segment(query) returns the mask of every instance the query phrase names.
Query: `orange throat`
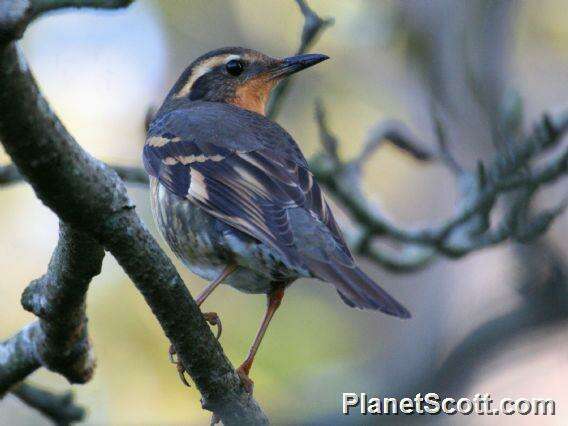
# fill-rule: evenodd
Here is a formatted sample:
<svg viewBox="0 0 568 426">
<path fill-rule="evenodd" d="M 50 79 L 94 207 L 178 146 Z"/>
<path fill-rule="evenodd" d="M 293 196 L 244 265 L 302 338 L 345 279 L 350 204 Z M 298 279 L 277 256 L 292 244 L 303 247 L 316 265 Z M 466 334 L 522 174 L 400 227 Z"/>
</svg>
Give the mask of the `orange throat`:
<svg viewBox="0 0 568 426">
<path fill-rule="evenodd" d="M 265 116 L 266 105 L 269 98 L 270 92 L 275 83 L 273 81 L 259 80 L 253 80 L 240 87 L 236 91 L 236 97 L 229 102 L 239 107 L 252 111 Z"/>
</svg>

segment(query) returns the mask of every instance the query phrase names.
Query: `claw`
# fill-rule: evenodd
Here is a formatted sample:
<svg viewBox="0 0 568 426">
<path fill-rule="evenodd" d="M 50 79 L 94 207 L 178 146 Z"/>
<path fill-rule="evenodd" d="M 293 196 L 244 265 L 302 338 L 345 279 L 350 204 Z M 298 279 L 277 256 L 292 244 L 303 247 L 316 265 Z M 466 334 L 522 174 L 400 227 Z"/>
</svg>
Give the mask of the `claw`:
<svg viewBox="0 0 568 426">
<path fill-rule="evenodd" d="M 176 351 L 174 346 L 170 344 L 169 351 L 169 358 L 171 363 L 176 364 L 177 370 L 181 380 L 183 384 L 189 387 L 191 387 L 191 386 L 188 382 L 185 376 L 186 371 L 183 365 L 179 359 L 176 359 Z"/>
<path fill-rule="evenodd" d="M 217 333 L 216 338 L 219 339 L 222 333 L 222 324 L 220 318 L 217 313 L 213 312 L 206 312 L 208 313 L 203 313 L 203 315 L 206 321 L 212 326 L 217 326 Z"/>
<path fill-rule="evenodd" d="M 178 373 L 183 384 L 187 386 L 187 387 L 191 387 L 191 386 L 188 382 L 185 376 L 185 373 L 186 371 L 180 361 L 179 363 L 178 361 L 177 366 Z"/>
<path fill-rule="evenodd" d="M 187 380 L 185 374 L 186 371 L 181 362 L 176 355 L 176 351 L 173 345 L 170 345 L 169 350 L 169 359 L 171 363 L 176 364 L 178 373 L 183 384 L 189 387 L 191 387 Z M 218 329 L 216 338 L 219 339 L 221 335 L 222 331 L 222 324 L 220 319 L 216 312 L 209 312 L 203 314 L 206 321 L 212 326 L 217 326 Z"/>
</svg>

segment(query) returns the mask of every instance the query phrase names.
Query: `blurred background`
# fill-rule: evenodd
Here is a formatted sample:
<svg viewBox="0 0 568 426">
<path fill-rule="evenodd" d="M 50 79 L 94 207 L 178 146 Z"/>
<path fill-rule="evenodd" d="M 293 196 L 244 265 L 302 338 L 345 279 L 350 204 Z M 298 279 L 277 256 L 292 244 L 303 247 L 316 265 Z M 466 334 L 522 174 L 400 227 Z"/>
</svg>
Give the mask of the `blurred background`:
<svg viewBox="0 0 568 426">
<path fill-rule="evenodd" d="M 508 244 L 478 252 L 458 260 L 441 259 L 421 272 L 395 275 L 363 261 L 364 268 L 414 313 L 408 322 L 347 308 L 329 285 L 300 280 L 290 290 L 262 346 L 252 371 L 257 399 L 275 424 L 303 423 L 318 424 L 381 422 L 455 424 L 530 424 L 565 425 L 568 421 L 568 315 L 558 307 L 530 305 L 536 292 L 554 285 L 553 301 L 565 297 L 568 215 L 563 215 L 544 238 L 530 245 Z M 455 153 L 466 166 L 495 153 L 490 136 L 495 106 L 513 89 L 523 96 L 527 124 L 537 120 L 544 111 L 568 105 L 568 8 L 565 0 L 518 1 L 436 1 L 310 0 L 309 5 L 321 16 L 334 16 L 336 25 L 326 30 L 314 49 L 333 58 L 298 77 L 277 121 L 291 132 L 308 157 L 319 150 L 317 127 L 313 118 L 314 99 L 319 96 L 326 106 L 331 127 L 340 140 L 340 155 L 347 157 L 357 154 L 368 130 L 381 119 L 399 118 L 433 147 L 430 101 L 433 96 L 443 109 Z M 150 105 L 158 105 L 183 69 L 202 52 L 230 44 L 251 47 L 276 56 L 291 55 L 298 47 L 303 18 L 294 1 L 232 0 L 156 1 L 140 0 L 127 9 L 115 12 L 69 11 L 42 18 L 28 29 L 21 45 L 44 94 L 72 134 L 93 155 L 109 163 L 140 166 L 145 114 Z M 184 387 L 167 357 L 168 343 L 146 304 L 113 259 L 107 255 L 102 274 L 92 282 L 88 299 L 89 329 L 99 364 L 94 379 L 87 386 L 72 386 L 79 403 L 89 408 L 86 424 L 207 424 L 210 415 L 201 410 L 197 390 Z M 0 189 L 0 268 L 3 282 L 0 299 L 0 337 L 6 338 L 34 319 L 19 306 L 20 294 L 31 280 L 43 274 L 57 239 L 57 218 L 35 198 L 29 186 L 21 184 Z M 449 215 L 457 194 L 450 173 L 437 163 L 419 163 L 393 148 L 383 147 L 365 166 L 365 193 L 399 222 L 411 227 L 438 222 Z M 339 416 L 342 392 L 412 396 L 420 390 L 463 396 L 490 392 L 495 400 L 503 397 L 552 398 L 558 402 L 556 417 L 502 416 L 419 417 L 396 419 Z M 264 297 L 244 295 L 222 285 L 204 306 L 220 314 L 224 327 L 222 345 L 234 365 L 243 361 L 266 305 Z M 10 395 L 0 402 L 0 423 L 15 425 L 49 424 Z M 146 188 L 130 185 L 129 190 L 140 214 L 156 236 Z M 58 391 L 70 388 L 60 376 L 41 369 L 29 381 Z M 545 206 L 566 195 L 565 180 L 541 195 L 538 202 Z M 175 261 L 193 295 L 206 284 Z M 1 163 L 9 159 L 0 152 Z"/>
</svg>

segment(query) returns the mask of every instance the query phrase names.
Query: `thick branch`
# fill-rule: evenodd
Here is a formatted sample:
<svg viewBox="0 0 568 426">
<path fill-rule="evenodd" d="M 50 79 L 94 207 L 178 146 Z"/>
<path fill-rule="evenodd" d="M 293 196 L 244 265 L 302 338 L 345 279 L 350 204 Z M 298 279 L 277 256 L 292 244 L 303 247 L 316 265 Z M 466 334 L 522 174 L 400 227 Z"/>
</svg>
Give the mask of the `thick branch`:
<svg viewBox="0 0 568 426">
<path fill-rule="evenodd" d="M 115 172 L 86 153 L 72 138 L 42 98 L 22 56 L 13 43 L 0 47 L 0 138 L 12 160 L 34 189 L 39 198 L 63 220 L 75 228 L 89 234 L 112 253 L 143 295 L 177 352 L 180 359 L 203 396 L 202 403 L 204 407 L 217 413 L 225 424 L 266 423 L 267 419 L 253 398 L 245 392 L 237 375 L 204 320 L 189 292 L 169 259 L 162 251 L 134 211 L 123 183 Z"/>
</svg>

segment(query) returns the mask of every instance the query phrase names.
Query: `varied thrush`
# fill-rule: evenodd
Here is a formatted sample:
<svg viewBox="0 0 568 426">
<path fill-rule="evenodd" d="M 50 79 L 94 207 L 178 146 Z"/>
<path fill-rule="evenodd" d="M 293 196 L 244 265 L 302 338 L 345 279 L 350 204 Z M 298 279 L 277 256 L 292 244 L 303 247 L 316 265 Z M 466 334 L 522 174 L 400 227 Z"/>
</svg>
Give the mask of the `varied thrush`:
<svg viewBox="0 0 568 426">
<path fill-rule="evenodd" d="M 376 310 L 402 318 L 409 318 L 409 312 L 370 278 L 357 266 L 318 184 L 296 142 L 284 129 L 263 115 L 271 90 L 280 79 L 328 59 L 324 54 L 306 54 L 280 59 L 240 47 L 229 47 L 212 51 L 198 58 L 182 73 L 151 122 L 143 152 L 144 165 L 151 178 L 151 195 L 154 216 L 161 233 L 173 251 L 191 271 L 211 282 L 196 300 L 199 306 L 222 281 L 243 292 L 267 294 L 268 303 L 266 313 L 247 358 L 237 370 L 247 390 L 252 391 L 252 382 L 248 377 L 254 358 L 270 321 L 281 302 L 286 288 L 297 279 L 304 277 L 317 278 L 332 284 L 346 304 L 352 307 Z M 216 313 L 206 313 L 205 318 L 211 323 L 221 325 Z M 182 367 L 178 364 L 181 376 L 186 384 Z"/>
</svg>

